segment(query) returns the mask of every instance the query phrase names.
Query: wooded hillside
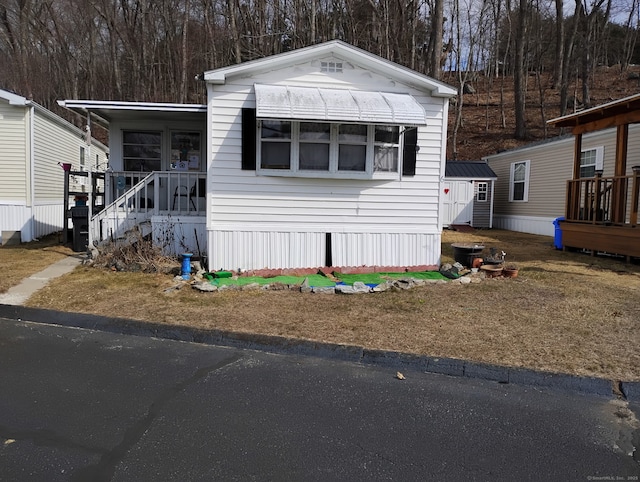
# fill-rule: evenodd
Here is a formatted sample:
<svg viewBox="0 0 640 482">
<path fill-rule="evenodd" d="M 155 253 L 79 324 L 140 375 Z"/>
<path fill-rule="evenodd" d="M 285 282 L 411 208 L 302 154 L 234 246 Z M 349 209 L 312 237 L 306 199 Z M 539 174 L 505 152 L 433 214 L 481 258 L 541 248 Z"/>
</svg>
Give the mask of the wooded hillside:
<svg viewBox="0 0 640 482">
<path fill-rule="evenodd" d="M 544 130 L 544 121 L 577 108 L 587 107 L 640 91 L 635 64 L 640 64 L 640 50 L 637 43 L 640 0 L 576 0 L 566 5 L 563 0 L 69 0 L 0 0 L 0 88 L 17 92 L 68 118 L 56 105 L 57 99 L 78 99 L 205 103 L 204 84 L 195 77 L 201 72 L 310 45 L 336 38 L 457 87 L 462 94 L 451 104 L 448 154 L 450 158 L 471 159 L 538 138 L 558 134 Z"/>
</svg>

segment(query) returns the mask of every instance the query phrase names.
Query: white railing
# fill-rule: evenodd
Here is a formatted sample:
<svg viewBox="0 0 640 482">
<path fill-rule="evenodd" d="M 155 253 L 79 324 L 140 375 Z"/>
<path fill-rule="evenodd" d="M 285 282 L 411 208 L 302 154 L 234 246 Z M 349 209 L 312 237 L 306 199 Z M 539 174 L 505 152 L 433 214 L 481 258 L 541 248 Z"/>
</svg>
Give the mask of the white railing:
<svg viewBox="0 0 640 482">
<path fill-rule="evenodd" d="M 135 226 L 145 222 L 155 215 L 190 216 L 204 216 L 206 212 L 205 200 L 206 192 L 206 173 L 172 172 L 157 171 L 150 173 L 124 172 L 107 172 L 105 181 L 107 202 L 105 208 L 94 216 L 90 222 L 91 240 L 99 242 L 108 239 L 117 239 Z"/>
</svg>

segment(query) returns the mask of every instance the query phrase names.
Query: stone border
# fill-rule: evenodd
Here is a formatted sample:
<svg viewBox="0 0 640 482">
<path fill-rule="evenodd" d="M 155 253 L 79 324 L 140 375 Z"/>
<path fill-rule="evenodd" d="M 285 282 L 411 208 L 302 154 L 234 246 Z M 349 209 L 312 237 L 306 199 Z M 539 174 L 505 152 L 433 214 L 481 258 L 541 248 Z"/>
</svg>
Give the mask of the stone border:
<svg viewBox="0 0 640 482">
<path fill-rule="evenodd" d="M 610 397 L 618 395 L 617 386 L 626 399 L 633 402 L 640 402 L 640 382 L 619 381 L 593 377 L 585 377 L 519 368 L 512 368 L 443 357 L 422 356 L 403 352 L 369 349 L 360 346 L 318 342 L 274 336 L 216 330 L 204 330 L 119 318 L 0 304 L 0 317 L 18 321 L 52 324 L 128 335 L 149 336 L 166 339 L 257 350 L 268 352 L 315 356 L 372 365 L 462 377 L 475 378 L 505 383 L 560 389 Z"/>
</svg>

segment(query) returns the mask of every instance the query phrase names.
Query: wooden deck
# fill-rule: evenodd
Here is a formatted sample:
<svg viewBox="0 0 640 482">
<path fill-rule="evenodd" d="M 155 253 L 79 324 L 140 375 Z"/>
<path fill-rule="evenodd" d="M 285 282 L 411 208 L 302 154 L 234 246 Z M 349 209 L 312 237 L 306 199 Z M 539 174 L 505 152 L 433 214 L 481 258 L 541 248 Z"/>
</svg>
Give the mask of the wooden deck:
<svg viewBox="0 0 640 482">
<path fill-rule="evenodd" d="M 562 243 L 565 248 L 585 249 L 591 251 L 594 255 L 600 252 L 621 255 L 627 257 L 636 257 L 640 258 L 640 227 L 613 226 L 602 224 L 595 224 L 573 221 L 560 221 L 560 228 L 562 232 Z"/>
</svg>

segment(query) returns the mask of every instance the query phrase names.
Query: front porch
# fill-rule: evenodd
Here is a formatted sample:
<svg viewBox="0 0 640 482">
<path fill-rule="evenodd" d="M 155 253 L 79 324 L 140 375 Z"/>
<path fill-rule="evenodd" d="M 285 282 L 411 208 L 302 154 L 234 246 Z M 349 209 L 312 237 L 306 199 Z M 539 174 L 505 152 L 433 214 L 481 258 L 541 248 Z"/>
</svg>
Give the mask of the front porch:
<svg viewBox="0 0 640 482">
<path fill-rule="evenodd" d="M 570 128 L 575 137 L 573 173 L 573 179 L 567 182 L 566 197 L 565 220 L 559 222 L 562 233 L 562 243 L 564 247 L 588 250 L 594 255 L 600 252 L 624 256 L 628 263 L 632 257 L 640 258 L 640 228 L 638 224 L 638 216 L 640 192 L 640 165 L 628 166 L 628 152 L 629 124 L 640 122 L 640 94 L 550 121 L 552 125 Z M 582 134 L 609 128 L 616 128 L 615 160 L 611 176 L 603 176 L 603 168 L 598 165 L 593 178 L 581 178 Z"/>
<path fill-rule="evenodd" d="M 206 187 L 206 173 L 198 172 L 164 171 L 147 172 L 127 171 L 110 171 L 105 173 L 105 194 L 106 204 L 103 210 L 92 214 L 89 224 L 89 243 L 94 244 L 109 240 L 114 241 L 126 237 L 127 233 L 137 227 L 143 236 L 152 234 L 154 242 L 174 254 L 187 251 L 205 251 Z"/>
</svg>

